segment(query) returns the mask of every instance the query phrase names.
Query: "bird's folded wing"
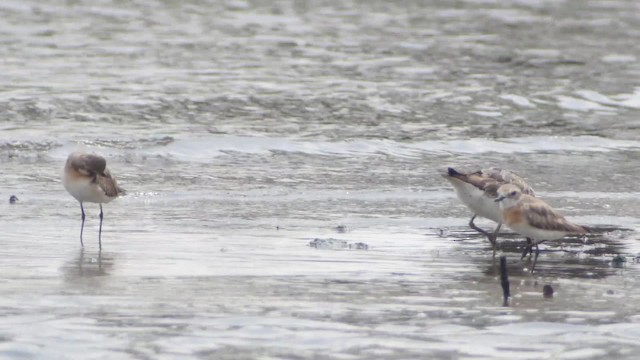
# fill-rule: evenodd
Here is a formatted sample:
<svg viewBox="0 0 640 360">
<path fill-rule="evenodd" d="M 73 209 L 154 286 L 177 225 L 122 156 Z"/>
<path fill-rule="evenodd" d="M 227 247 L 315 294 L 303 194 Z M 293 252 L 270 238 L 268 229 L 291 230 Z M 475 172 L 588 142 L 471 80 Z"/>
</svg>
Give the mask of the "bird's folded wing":
<svg viewBox="0 0 640 360">
<path fill-rule="evenodd" d="M 586 233 L 586 230 L 580 226 L 569 222 L 560 214 L 548 205 L 541 202 L 530 202 L 523 204 L 523 210 L 522 208 L 528 222 L 534 227 L 541 229 L 555 231 L 562 231 L 570 233 Z"/>
<path fill-rule="evenodd" d="M 124 190 L 120 188 L 117 184 L 115 179 L 106 168 L 104 171 L 104 176 L 99 175 L 95 178 L 100 188 L 104 191 L 106 196 L 111 197 L 115 197 L 121 194 L 124 194 Z"/>
</svg>

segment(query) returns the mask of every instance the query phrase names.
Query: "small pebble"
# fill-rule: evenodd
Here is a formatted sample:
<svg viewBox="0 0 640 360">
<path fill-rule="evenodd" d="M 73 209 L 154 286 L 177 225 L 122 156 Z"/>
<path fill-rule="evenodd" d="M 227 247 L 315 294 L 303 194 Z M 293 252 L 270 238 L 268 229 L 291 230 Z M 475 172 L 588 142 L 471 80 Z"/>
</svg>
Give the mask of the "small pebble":
<svg viewBox="0 0 640 360">
<path fill-rule="evenodd" d="M 624 256 L 620 255 L 616 255 L 612 260 L 612 266 L 615 267 L 622 267 L 626 261 L 626 259 Z"/>
<path fill-rule="evenodd" d="M 438 232 L 439 237 L 447 237 L 449 234 L 449 229 L 447 228 L 442 228 L 440 229 L 439 230 L 439 234 Z"/>
<path fill-rule="evenodd" d="M 17 203 L 19 199 L 15 195 L 11 195 L 9 201 L 10 204 L 13 204 Z"/>
<path fill-rule="evenodd" d="M 546 298 L 553 298 L 554 290 L 551 285 L 544 285 L 543 290 L 543 297 Z"/>
</svg>

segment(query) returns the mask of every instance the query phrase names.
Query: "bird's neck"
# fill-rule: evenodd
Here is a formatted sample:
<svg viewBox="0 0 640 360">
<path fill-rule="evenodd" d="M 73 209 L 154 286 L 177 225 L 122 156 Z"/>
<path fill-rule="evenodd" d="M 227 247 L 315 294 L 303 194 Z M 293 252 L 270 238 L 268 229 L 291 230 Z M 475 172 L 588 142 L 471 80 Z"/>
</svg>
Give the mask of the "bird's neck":
<svg viewBox="0 0 640 360">
<path fill-rule="evenodd" d="M 520 199 L 507 198 L 503 200 L 502 200 L 500 205 L 503 209 L 507 209 L 512 207 L 516 205 L 520 202 Z"/>
</svg>

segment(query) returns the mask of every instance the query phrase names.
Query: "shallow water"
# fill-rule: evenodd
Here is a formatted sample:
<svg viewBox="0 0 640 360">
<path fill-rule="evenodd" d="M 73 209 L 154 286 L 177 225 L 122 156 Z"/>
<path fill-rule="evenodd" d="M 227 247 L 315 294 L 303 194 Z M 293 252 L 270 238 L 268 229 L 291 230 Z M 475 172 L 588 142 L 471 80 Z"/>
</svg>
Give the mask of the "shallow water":
<svg viewBox="0 0 640 360">
<path fill-rule="evenodd" d="M 431 358 L 517 359 L 634 358 L 640 349 L 638 254 L 640 159 L 638 5 L 633 1 L 511 1 L 405 2 L 169 1 L 111 2 L 7 1 L 0 3 L 2 73 L 0 80 L 0 199 L 0 317 L 0 358 L 39 358 L 384 359 Z M 467 227 L 470 214 L 439 174 L 449 166 L 471 169 L 491 165 L 513 169 L 528 179 L 538 194 L 574 221 L 595 228 L 589 236 L 544 245 L 534 274 L 529 274 L 530 260 L 519 261 L 523 240 L 507 231 L 501 238 L 500 254 L 507 255 L 512 297 L 509 307 L 503 307 L 499 273 L 488 242 Z M 78 149 L 102 153 L 128 195 L 104 206 L 103 250 L 97 248 L 98 206 L 86 204 L 85 249 L 79 246 L 80 208 L 62 187 L 60 176 L 67 153 Z M 549 284 L 556 290 L 553 299 L 542 298 L 542 286 Z M 342 246 L 346 244 L 368 244 L 367 250 Z M 21 199 L 10 206 L 11 194 Z"/>
</svg>

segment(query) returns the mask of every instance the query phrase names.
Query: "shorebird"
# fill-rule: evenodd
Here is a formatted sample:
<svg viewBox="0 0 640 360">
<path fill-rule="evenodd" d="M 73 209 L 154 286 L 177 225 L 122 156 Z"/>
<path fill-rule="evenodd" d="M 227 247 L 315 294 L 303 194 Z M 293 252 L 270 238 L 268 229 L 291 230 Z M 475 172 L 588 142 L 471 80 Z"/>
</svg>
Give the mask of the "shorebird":
<svg viewBox="0 0 640 360">
<path fill-rule="evenodd" d="M 106 161 L 103 157 L 93 154 L 75 152 L 69 155 L 64 169 L 63 184 L 66 189 L 75 199 L 79 201 L 82 213 L 82 222 L 80 236 L 81 246 L 83 246 L 83 230 L 85 219 L 85 214 L 83 206 L 83 202 L 91 202 L 100 204 L 99 248 L 101 249 L 101 234 L 103 218 L 103 213 L 102 204 L 109 202 L 125 192 L 122 188 L 119 187 L 115 179 L 106 167 Z"/>
<path fill-rule="evenodd" d="M 588 231 L 585 227 L 571 223 L 544 201 L 524 193 L 518 187 L 511 184 L 504 184 L 498 190 L 498 195 L 495 202 L 500 204 L 501 213 L 504 223 L 519 234 L 535 239 L 529 247 L 536 246 L 536 253 L 531 270 L 532 273 L 536 264 L 539 253 L 538 244 L 548 241 L 556 240 L 570 234 L 586 234 Z"/>
<path fill-rule="evenodd" d="M 464 204 L 475 213 L 470 220 L 469 226 L 473 229 L 486 236 L 493 246 L 493 253 L 495 257 L 497 243 L 496 238 L 502 224 L 502 218 L 499 205 L 494 201 L 497 196 L 497 191 L 499 187 L 505 184 L 512 184 L 521 190 L 520 191 L 531 196 L 535 196 L 534 190 L 518 175 L 508 170 L 504 170 L 499 168 L 493 167 L 466 174 L 459 172 L 452 168 L 448 168 L 448 173 L 441 175 L 452 184 L 457 196 L 463 204 Z M 498 223 L 497 227 L 490 233 L 476 226 L 474 221 L 477 216 L 483 217 Z M 527 239 L 529 244 L 531 240 Z"/>
</svg>

